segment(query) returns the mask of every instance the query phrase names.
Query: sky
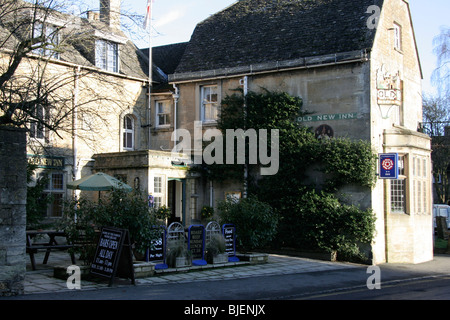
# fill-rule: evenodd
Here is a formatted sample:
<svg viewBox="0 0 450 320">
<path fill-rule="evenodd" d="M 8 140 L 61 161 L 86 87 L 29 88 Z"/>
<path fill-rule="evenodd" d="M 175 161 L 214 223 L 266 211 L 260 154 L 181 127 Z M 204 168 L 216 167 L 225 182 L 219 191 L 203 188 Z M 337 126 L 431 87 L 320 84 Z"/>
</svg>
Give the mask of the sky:
<svg viewBox="0 0 450 320">
<path fill-rule="evenodd" d="M 153 33 L 151 42 L 152 46 L 156 46 L 189 41 L 196 24 L 207 18 L 211 15 L 227 7 L 235 2 L 235 0 L 153 0 Z M 445 26 L 450 27 L 450 0 L 409 0 L 410 4 L 411 12 L 424 78 L 423 83 L 423 90 L 425 94 L 433 94 L 435 90 L 431 82 L 431 74 L 437 65 L 436 61 L 436 57 L 433 52 L 433 40 L 440 32 L 440 27 Z M 147 0 L 122 0 L 122 10 L 133 12 L 141 15 L 145 15 Z M 140 34 L 133 40 L 139 48 L 147 47 L 150 42 L 147 36 Z M 96 4 L 99 0 L 89 0 Z"/>
</svg>

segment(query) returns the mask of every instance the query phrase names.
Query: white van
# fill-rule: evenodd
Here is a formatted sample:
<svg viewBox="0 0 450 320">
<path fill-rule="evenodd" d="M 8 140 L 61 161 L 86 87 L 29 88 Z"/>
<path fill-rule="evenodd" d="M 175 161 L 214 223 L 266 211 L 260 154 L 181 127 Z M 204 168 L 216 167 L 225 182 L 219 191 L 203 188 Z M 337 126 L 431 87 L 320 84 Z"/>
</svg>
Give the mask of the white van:
<svg viewBox="0 0 450 320">
<path fill-rule="evenodd" d="M 442 216 L 446 217 L 447 221 L 447 228 L 450 229 L 450 206 L 448 205 L 443 205 L 439 204 L 441 205 L 433 205 L 433 212 L 434 228 L 436 228 L 436 216 Z"/>
</svg>

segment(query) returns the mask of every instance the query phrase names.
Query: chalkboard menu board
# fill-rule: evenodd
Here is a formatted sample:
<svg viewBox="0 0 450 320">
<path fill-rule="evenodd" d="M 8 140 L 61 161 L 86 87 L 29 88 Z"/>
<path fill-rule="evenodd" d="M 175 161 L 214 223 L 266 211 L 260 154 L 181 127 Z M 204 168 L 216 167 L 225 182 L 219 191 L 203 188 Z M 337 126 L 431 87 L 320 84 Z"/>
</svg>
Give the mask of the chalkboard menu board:
<svg viewBox="0 0 450 320">
<path fill-rule="evenodd" d="M 164 251 L 165 245 L 164 232 L 159 233 L 159 237 L 151 241 L 152 246 L 149 250 L 149 255 L 148 260 L 151 261 L 163 261 L 165 258 L 165 249 Z"/>
<path fill-rule="evenodd" d="M 225 239 L 226 253 L 228 254 L 230 263 L 231 262 L 235 262 L 240 260 L 235 256 L 236 254 L 235 248 L 236 230 L 235 226 L 232 224 L 224 224 L 222 228 L 222 232 Z"/>
<path fill-rule="evenodd" d="M 105 277 L 110 279 L 110 286 L 112 285 L 114 277 L 117 275 L 126 277 L 131 279 L 134 285 L 134 272 L 132 260 L 130 239 L 127 230 L 108 227 L 103 227 L 99 238 L 95 255 L 91 266 L 90 273 L 98 276 Z"/>
<path fill-rule="evenodd" d="M 155 265 L 155 270 L 164 269 L 169 268 L 165 262 L 166 256 L 166 232 L 165 227 L 156 227 L 153 229 L 156 229 L 158 234 L 157 238 L 151 241 L 152 245 L 147 251 L 147 256 L 146 261 L 157 262 L 163 262 Z"/>
<path fill-rule="evenodd" d="M 204 260 L 205 240 L 205 229 L 203 225 L 193 225 L 189 227 L 188 238 L 188 248 L 191 252 L 193 261 L 192 260 L 193 265 L 199 265 L 206 264 L 206 261 Z"/>
</svg>

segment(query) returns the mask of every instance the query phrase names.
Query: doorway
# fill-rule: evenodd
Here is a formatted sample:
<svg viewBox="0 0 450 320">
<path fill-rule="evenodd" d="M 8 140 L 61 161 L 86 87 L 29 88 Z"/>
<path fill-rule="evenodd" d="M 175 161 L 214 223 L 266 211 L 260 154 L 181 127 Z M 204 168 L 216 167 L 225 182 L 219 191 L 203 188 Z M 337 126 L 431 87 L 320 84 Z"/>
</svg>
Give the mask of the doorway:
<svg viewBox="0 0 450 320">
<path fill-rule="evenodd" d="M 169 219 L 169 225 L 173 222 L 177 222 L 185 224 L 185 210 L 184 205 L 185 201 L 185 179 L 168 178 L 168 206 L 171 210 L 171 215 Z"/>
</svg>

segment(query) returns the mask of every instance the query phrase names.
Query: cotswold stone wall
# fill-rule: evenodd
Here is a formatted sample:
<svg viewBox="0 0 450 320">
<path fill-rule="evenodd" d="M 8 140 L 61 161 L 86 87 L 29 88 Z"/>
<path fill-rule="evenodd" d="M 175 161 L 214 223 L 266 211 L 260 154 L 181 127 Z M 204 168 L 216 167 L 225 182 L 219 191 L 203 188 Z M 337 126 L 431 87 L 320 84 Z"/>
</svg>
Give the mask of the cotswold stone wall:
<svg viewBox="0 0 450 320">
<path fill-rule="evenodd" d="M 23 130 L 0 126 L 0 296 L 5 296 L 23 294 L 24 290 L 24 279 L 26 271 L 25 233 L 26 227 L 26 207 L 27 187 L 26 166 L 27 162 L 26 157 L 26 132 Z"/>
</svg>

